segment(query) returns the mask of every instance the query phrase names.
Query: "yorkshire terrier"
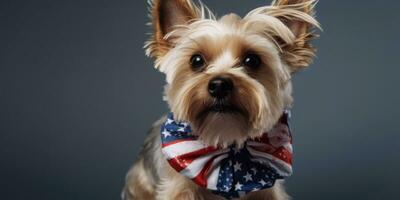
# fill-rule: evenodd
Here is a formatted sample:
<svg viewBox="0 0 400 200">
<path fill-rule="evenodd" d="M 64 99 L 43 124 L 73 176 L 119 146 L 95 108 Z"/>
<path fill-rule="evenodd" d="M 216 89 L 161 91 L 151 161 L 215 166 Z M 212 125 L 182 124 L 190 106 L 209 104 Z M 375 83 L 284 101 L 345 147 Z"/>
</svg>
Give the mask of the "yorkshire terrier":
<svg viewBox="0 0 400 200">
<path fill-rule="evenodd" d="M 150 0 L 153 33 L 145 46 L 147 55 L 155 59 L 155 68 L 166 74 L 165 100 L 169 106 L 171 113 L 168 117 L 164 117 L 155 123 L 146 140 L 138 159 L 128 174 L 122 196 L 124 200 L 200 200 L 233 198 L 255 200 L 285 200 L 289 198 L 283 187 L 283 180 L 272 181 L 269 186 L 260 188 L 257 184 L 266 185 L 262 178 L 254 187 L 252 192 L 239 192 L 237 196 L 220 195 L 204 186 L 208 180 L 204 182 L 191 180 L 190 176 L 183 174 L 170 160 L 168 152 L 164 151 L 165 143 L 164 138 L 171 138 L 174 133 L 178 140 L 184 134 L 190 135 L 190 141 L 194 138 L 203 145 L 223 153 L 213 155 L 213 160 L 224 153 L 232 155 L 232 159 L 236 159 L 236 149 L 244 148 L 250 140 L 263 141 L 263 135 L 282 130 L 288 134 L 283 113 L 291 108 L 293 102 L 291 76 L 296 72 L 309 66 L 315 56 L 315 49 L 311 44 L 311 40 L 316 37 L 314 29 L 319 28 L 319 24 L 314 17 L 315 0 L 274 0 L 271 5 L 254 9 L 242 18 L 235 14 L 229 14 L 217 19 L 208 8 L 201 3 L 196 4 L 188 0 Z M 255 168 L 258 163 L 244 163 L 250 169 L 240 177 L 247 181 L 254 179 L 254 174 L 264 172 L 263 167 Z M 207 169 L 200 171 L 205 178 L 213 177 L 211 168 L 215 169 L 214 161 L 205 164 Z M 225 185 L 227 191 L 239 190 L 244 187 L 239 181 L 230 179 L 237 185 Z M 277 172 L 279 167 L 271 164 L 271 176 L 283 178 Z M 241 165 L 234 166 L 231 161 L 227 161 L 225 166 L 232 166 L 232 172 L 238 173 Z M 251 150 L 243 150 L 244 159 L 250 156 Z M 194 147 L 189 144 L 182 147 L 184 151 Z M 179 165 L 188 161 L 183 159 L 174 163 Z M 271 148 L 277 149 L 270 137 Z M 176 125 L 177 129 L 171 130 L 170 124 Z M 217 161 L 222 163 L 226 156 Z M 291 138 L 286 138 L 286 142 L 291 142 Z M 235 153 L 227 153 L 232 148 Z M 274 162 L 274 158 L 267 157 Z M 199 159 L 203 158 L 196 154 Z M 190 173 L 194 173 L 192 168 Z"/>
</svg>

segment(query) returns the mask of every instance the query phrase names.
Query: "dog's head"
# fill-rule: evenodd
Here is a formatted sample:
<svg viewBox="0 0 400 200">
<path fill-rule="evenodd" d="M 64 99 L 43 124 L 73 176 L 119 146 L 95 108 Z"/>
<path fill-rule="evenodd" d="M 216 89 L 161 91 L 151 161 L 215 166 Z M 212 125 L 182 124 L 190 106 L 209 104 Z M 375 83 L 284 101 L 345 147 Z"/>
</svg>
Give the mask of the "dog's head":
<svg viewBox="0 0 400 200">
<path fill-rule="evenodd" d="M 315 36 L 312 31 L 314 27 L 318 27 L 318 22 L 313 18 L 315 0 L 278 0 L 273 2 L 271 6 L 261 7 L 251 11 L 243 18 L 233 14 L 226 15 L 218 19 L 203 5 L 197 6 L 189 0 L 151 0 L 153 34 L 146 45 L 148 55 L 155 58 L 155 67 L 166 74 L 167 84 L 165 91 L 165 97 L 176 120 L 190 122 L 195 134 L 199 135 L 202 140 L 211 145 L 228 145 L 234 143 L 239 145 L 247 139 L 257 137 L 272 128 L 279 118 L 285 108 L 291 104 L 291 74 L 308 66 L 312 61 L 315 51 L 309 41 Z"/>
</svg>

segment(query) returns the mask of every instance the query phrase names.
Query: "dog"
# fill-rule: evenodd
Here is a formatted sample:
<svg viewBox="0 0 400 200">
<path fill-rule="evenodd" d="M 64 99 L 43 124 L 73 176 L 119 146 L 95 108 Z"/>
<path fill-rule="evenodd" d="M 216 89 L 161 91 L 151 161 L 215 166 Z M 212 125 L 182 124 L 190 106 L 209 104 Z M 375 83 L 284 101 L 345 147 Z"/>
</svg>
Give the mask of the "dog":
<svg viewBox="0 0 400 200">
<path fill-rule="evenodd" d="M 195 4 L 190 0 L 150 0 L 151 22 L 154 31 L 145 46 L 146 54 L 155 59 L 155 68 L 166 75 L 165 100 L 168 104 L 174 120 L 190 124 L 191 132 L 202 144 L 222 149 L 231 147 L 242 148 L 249 139 L 256 139 L 275 128 L 282 117 L 282 112 L 291 108 L 293 103 L 291 78 L 295 73 L 308 67 L 314 59 L 316 50 L 310 42 L 317 36 L 315 30 L 321 27 L 314 17 L 316 0 L 274 0 L 272 4 L 252 10 L 244 18 L 232 13 L 218 18 L 202 3 Z M 218 195 L 188 178 L 174 168 L 163 153 L 160 131 L 165 125 L 167 117 L 163 117 L 153 125 L 136 162 L 128 173 L 122 195 L 123 200 L 192 200 L 225 199 L 226 197 Z M 271 187 L 239 195 L 236 199 L 267 200 L 286 200 L 290 198 L 284 189 L 282 180 L 277 180 Z M 275 134 L 273 149 L 280 145 Z"/>
</svg>

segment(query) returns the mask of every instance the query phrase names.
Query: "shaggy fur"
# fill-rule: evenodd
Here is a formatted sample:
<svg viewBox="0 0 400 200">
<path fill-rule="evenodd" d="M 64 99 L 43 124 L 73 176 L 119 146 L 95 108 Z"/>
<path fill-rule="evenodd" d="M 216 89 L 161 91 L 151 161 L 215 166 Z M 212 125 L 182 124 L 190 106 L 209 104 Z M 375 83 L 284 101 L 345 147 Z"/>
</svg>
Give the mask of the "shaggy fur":
<svg viewBox="0 0 400 200">
<path fill-rule="evenodd" d="M 189 121 L 194 131 L 205 144 L 223 147 L 233 144 L 241 146 L 246 139 L 260 137 L 264 132 L 270 130 L 278 120 L 285 108 L 290 108 L 292 104 L 292 92 L 291 77 L 293 73 L 308 66 L 312 61 L 315 51 L 310 42 L 315 36 L 313 29 L 320 26 L 314 17 L 315 0 L 275 0 L 272 5 L 255 9 L 242 18 L 234 14 L 228 14 L 217 20 L 208 8 L 201 4 L 197 6 L 189 0 L 154 0 L 149 2 L 151 7 L 152 24 L 154 31 L 150 39 L 145 46 L 147 54 L 155 59 L 155 67 L 166 75 L 165 98 L 177 121 Z M 159 133 L 161 124 L 165 119 L 161 119 L 154 126 L 148 137 L 137 161 L 127 176 L 127 180 L 122 197 L 127 200 L 170 200 L 222 199 L 195 184 L 172 169 L 161 154 Z M 229 78 L 234 84 L 234 89 L 229 98 L 229 104 L 235 107 L 236 112 L 214 112 L 210 109 L 216 102 L 207 91 L 208 83 L 215 77 Z M 280 181 L 272 188 L 252 193 L 241 199 L 283 200 L 288 199 Z M 256 70 L 243 66 L 242 59 L 250 53 L 258 55 L 262 65 Z M 190 59 L 195 54 L 201 54 L 205 60 L 205 64 L 201 69 L 193 70 L 190 66 Z"/>
</svg>

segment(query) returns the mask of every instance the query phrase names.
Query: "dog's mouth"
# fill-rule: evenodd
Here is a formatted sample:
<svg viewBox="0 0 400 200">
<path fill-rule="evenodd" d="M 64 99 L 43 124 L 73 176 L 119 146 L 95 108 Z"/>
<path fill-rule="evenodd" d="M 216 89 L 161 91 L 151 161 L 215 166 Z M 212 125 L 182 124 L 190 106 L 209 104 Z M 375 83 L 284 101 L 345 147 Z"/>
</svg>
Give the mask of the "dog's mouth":
<svg viewBox="0 0 400 200">
<path fill-rule="evenodd" d="M 203 118 L 207 117 L 208 114 L 230 114 L 241 115 L 245 115 L 245 112 L 237 106 L 234 105 L 230 103 L 222 102 L 216 102 L 204 108 L 203 111 L 198 114 L 198 118 L 202 119 Z"/>
<path fill-rule="evenodd" d="M 219 102 L 217 103 L 209 104 L 208 106 L 204 106 L 203 110 L 197 115 L 196 119 L 190 122 L 194 131 L 194 133 L 200 136 L 202 141 L 209 145 L 224 146 L 235 143 L 241 144 L 248 136 L 247 134 L 250 130 L 248 118 L 248 114 L 238 106 L 232 103 L 225 102 L 221 103 Z"/>
<path fill-rule="evenodd" d="M 210 112 L 219 113 L 239 113 L 240 111 L 238 107 L 237 109 L 237 107 L 233 105 L 220 103 L 215 103 L 217 104 L 212 105 L 209 109 Z"/>
</svg>

